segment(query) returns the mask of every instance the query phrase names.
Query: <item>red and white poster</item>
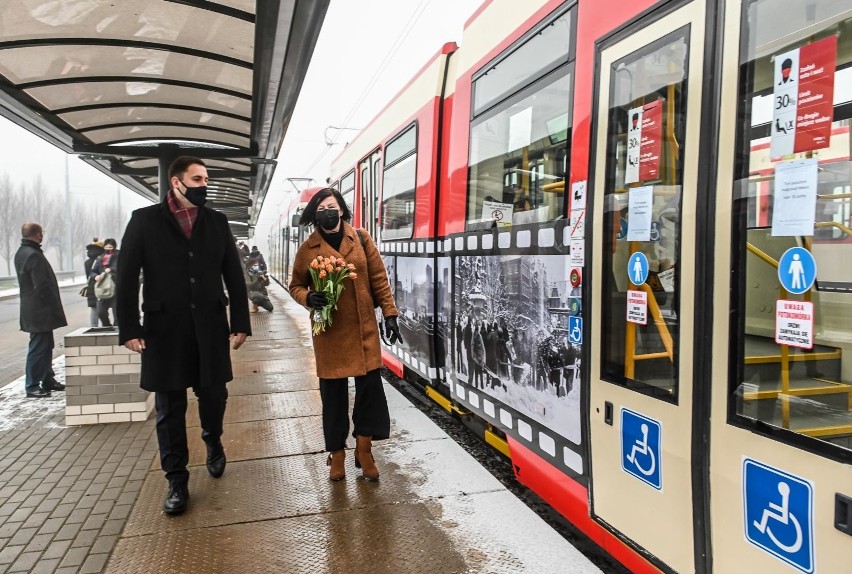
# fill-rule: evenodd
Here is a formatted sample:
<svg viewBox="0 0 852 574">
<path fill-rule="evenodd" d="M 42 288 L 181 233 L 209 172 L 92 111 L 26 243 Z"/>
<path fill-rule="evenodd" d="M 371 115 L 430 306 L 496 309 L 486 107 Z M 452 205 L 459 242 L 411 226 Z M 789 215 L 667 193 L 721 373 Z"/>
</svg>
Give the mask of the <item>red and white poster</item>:
<svg viewBox="0 0 852 574">
<path fill-rule="evenodd" d="M 771 133 L 771 156 L 775 157 L 829 147 L 833 115 L 834 81 L 837 56 L 837 36 L 833 35 L 808 45 L 774 56 L 775 71 L 774 76 L 773 104 L 774 112 Z"/>
<path fill-rule="evenodd" d="M 777 344 L 812 350 L 814 342 L 814 307 L 813 302 L 789 300 L 776 300 L 776 331 L 775 340 Z"/>
<path fill-rule="evenodd" d="M 647 292 L 639 290 L 627 290 L 627 310 L 626 321 L 643 325 L 647 325 L 648 315 Z"/>
<path fill-rule="evenodd" d="M 658 100 L 629 110 L 627 161 L 625 176 L 625 183 L 632 183 L 659 179 L 660 156 L 662 147 L 662 115 L 663 99 Z"/>
</svg>

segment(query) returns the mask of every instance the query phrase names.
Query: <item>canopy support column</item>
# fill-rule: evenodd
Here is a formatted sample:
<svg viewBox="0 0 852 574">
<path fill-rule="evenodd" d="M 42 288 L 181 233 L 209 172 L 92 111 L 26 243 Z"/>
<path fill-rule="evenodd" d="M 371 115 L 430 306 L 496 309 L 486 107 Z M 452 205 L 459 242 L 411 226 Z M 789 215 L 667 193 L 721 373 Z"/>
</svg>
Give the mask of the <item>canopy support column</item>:
<svg viewBox="0 0 852 574">
<path fill-rule="evenodd" d="M 178 145 L 172 144 L 159 144 L 160 154 L 158 158 L 159 178 L 159 199 L 161 202 L 165 200 L 167 194 L 170 189 L 170 184 L 168 174 L 169 167 L 174 160 L 181 155 L 181 149 Z"/>
</svg>

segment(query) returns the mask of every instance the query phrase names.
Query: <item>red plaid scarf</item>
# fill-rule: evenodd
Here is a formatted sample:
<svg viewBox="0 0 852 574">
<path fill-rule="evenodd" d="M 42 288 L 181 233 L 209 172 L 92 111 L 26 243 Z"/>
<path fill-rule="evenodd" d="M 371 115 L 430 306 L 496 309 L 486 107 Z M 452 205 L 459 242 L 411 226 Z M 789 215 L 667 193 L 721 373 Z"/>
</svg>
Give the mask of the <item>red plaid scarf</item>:
<svg viewBox="0 0 852 574">
<path fill-rule="evenodd" d="M 193 227 L 197 218 L 199 207 L 182 208 L 178 203 L 172 190 L 167 195 L 167 201 L 169 209 L 176 219 L 187 239 L 191 237 Z"/>
</svg>

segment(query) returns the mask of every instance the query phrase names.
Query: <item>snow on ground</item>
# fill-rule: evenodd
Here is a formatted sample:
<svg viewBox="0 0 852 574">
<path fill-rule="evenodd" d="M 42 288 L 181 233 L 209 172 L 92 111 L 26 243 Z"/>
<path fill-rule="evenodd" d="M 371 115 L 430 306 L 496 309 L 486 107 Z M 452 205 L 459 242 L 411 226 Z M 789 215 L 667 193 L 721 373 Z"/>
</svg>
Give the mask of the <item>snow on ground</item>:
<svg viewBox="0 0 852 574">
<path fill-rule="evenodd" d="M 0 388 L 0 433 L 17 427 L 28 426 L 38 424 L 44 428 L 63 428 L 65 425 L 58 425 L 52 418 L 65 410 L 65 392 L 54 392 L 50 398 L 42 399 L 26 398 L 25 393 L 24 376 Z M 53 360 L 53 367 L 57 381 L 64 384 L 65 380 L 65 357 L 63 355 Z"/>
</svg>

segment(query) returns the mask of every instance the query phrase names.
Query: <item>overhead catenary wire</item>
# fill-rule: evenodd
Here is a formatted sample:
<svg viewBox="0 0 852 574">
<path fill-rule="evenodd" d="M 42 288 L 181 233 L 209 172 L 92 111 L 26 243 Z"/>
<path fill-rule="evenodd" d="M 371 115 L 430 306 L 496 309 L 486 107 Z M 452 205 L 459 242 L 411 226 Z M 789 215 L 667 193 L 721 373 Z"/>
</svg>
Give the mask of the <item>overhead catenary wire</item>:
<svg viewBox="0 0 852 574">
<path fill-rule="evenodd" d="M 346 126 L 358 111 L 368 95 L 382 75 L 389 64 L 400 49 L 418 21 L 426 10 L 429 0 L 421 0 L 396 39 L 386 53 L 373 75 L 358 97 L 340 125 Z M 331 148 L 336 144 L 343 130 L 338 130 L 330 142 L 326 141 L 326 146 L 303 173 L 309 174 L 323 159 Z"/>
</svg>

